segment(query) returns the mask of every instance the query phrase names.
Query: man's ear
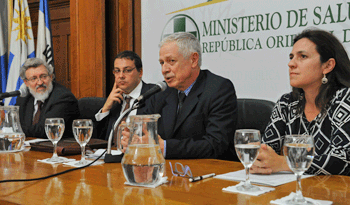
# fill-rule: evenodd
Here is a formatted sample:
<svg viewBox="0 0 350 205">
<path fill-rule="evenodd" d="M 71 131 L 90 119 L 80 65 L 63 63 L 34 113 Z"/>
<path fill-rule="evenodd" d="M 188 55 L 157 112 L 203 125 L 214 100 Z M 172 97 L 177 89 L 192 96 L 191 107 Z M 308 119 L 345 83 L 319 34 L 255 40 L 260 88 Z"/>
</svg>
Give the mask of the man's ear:
<svg viewBox="0 0 350 205">
<path fill-rule="evenodd" d="M 23 80 L 23 81 L 27 87 L 29 87 L 28 82 L 28 80 Z"/>
<path fill-rule="evenodd" d="M 195 53 L 192 53 L 190 57 L 192 65 L 192 68 L 196 68 L 198 66 L 199 58 L 199 54 L 197 52 L 193 52 Z"/>
</svg>

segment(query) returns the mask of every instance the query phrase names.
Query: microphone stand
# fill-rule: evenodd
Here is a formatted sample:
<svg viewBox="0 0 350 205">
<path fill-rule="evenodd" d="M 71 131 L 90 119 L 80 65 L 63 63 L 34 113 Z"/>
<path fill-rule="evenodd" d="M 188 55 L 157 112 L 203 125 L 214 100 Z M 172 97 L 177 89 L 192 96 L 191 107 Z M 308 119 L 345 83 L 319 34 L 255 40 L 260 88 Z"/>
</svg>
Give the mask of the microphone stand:
<svg viewBox="0 0 350 205">
<path fill-rule="evenodd" d="M 114 134 L 113 134 L 109 136 L 108 141 L 107 152 L 105 155 L 104 162 L 107 163 L 117 163 L 121 162 L 123 155 L 124 154 L 118 155 L 112 155 L 111 152 L 112 141 L 114 136 Z M 112 128 L 114 129 L 114 127 L 120 123 L 123 117 L 127 115 L 133 110 L 139 108 L 140 104 L 139 101 L 135 100 L 135 101 L 131 107 L 123 112 L 121 114 L 114 124 Z"/>
</svg>

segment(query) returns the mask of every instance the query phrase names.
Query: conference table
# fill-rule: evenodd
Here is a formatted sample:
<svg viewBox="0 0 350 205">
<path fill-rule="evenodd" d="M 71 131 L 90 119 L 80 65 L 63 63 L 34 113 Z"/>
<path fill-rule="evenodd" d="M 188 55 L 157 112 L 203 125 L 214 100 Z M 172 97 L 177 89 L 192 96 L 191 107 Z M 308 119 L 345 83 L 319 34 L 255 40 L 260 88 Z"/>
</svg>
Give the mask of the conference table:
<svg viewBox="0 0 350 205">
<path fill-rule="evenodd" d="M 257 196 L 252 196 L 221 191 L 226 187 L 238 184 L 238 182 L 214 178 L 210 178 L 195 182 L 189 182 L 188 178 L 172 176 L 169 163 L 179 162 L 184 165 L 188 165 L 195 176 L 212 173 L 221 174 L 244 169 L 241 163 L 214 159 L 184 159 L 182 160 L 166 160 L 166 169 L 165 174 L 168 178 L 168 182 L 155 188 L 148 188 L 125 185 L 125 180 L 120 163 L 106 163 L 72 171 L 58 176 L 38 181 L 20 182 L 10 182 L 0 183 L 0 204 L 270 204 L 270 201 L 284 197 L 295 191 L 296 183 L 292 182 L 275 187 L 274 191 Z M 0 180 L 17 179 L 28 179 L 46 176 L 72 168 L 68 165 L 43 163 L 36 160 L 52 157 L 52 153 L 33 151 L 27 150 L 14 153 L 0 153 Z M 350 176 L 318 176 L 302 179 L 303 195 L 310 198 L 333 201 L 333 204 L 350 204 L 346 197 L 350 197 Z M 79 160 L 81 155 L 66 156 Z"/>
</svg>

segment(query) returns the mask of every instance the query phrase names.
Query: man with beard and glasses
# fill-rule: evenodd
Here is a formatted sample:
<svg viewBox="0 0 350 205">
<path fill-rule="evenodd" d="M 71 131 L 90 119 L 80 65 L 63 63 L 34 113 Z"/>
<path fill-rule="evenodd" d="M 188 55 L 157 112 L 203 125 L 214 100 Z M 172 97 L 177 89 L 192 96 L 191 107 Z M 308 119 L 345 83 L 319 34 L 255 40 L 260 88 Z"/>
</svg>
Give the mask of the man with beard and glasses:
<svg viewBox="0 0 350 205">
<path fill-rule="evenodd" d="M 63 118 L 65 122 L 65 129 L 64 136 L 72 137 L 72 121 L 79 117 L 79 113 L 78 102 L 74 95 L 65 87 L 52 80 L 54 80 L 53 67 L 41 59 L 35 58 L 28 58 L 20 70 L 20 76 L 29 90 L 30 94 L 25 97 L 18 97 L 17 100 L 16 105 L 20 106 L 19 113 L 21 126 L 26 137 L 47 138 L 45 131 L 45 118 Z"/>
</svg>

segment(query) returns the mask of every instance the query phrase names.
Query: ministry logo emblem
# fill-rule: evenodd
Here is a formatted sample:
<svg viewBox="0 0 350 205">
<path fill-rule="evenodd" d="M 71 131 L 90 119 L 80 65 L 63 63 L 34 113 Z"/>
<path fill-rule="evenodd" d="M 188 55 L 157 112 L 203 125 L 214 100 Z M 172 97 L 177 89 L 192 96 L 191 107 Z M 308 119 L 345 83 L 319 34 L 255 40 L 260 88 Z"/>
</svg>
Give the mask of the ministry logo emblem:
<svg viewBox="0 0 350 205">
<path fill-rule="evenodd" d="M 166 24 L 164 28 L 161 36 L 161 40 L 165 37 L 171 34 L 178 32 L 187 32 L 193 34 L 200 42 L 200 35 L 198 27 L 196 23 L 190 16 L 184 14 L 180 14 L 171 18 Z"/>
</svg>

